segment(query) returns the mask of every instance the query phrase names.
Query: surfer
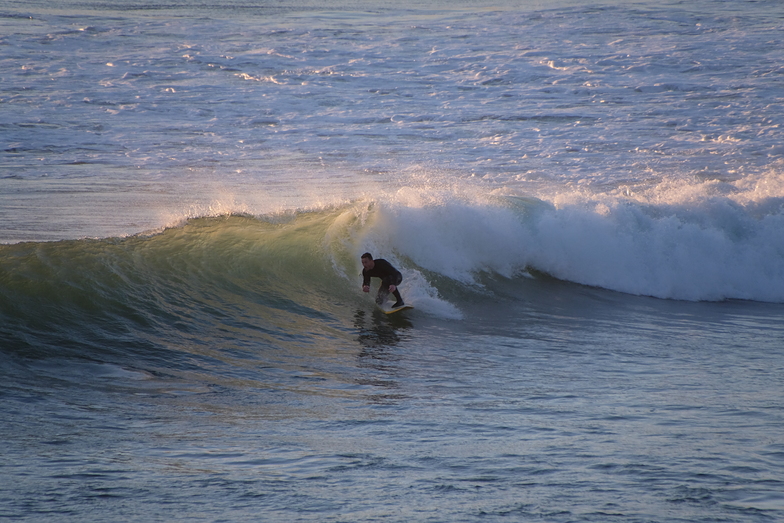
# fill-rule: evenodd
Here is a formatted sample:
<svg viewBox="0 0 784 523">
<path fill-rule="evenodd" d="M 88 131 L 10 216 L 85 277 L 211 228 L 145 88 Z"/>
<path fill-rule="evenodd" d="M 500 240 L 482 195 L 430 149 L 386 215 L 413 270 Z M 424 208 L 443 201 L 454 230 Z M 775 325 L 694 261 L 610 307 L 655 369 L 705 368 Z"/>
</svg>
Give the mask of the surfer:
<svg viewBox="0 0 784 523">
<path fill-rule="evenodd" d="M 375 301 L 380 307 L 385 302 L 390 292 L 393 294 L 397 301 L 392 306 L 393 309 L 405 306 L 397 287 L 402 282 L 402 274 L 386 260 L 382 259 L 376 259 L 375 261 L 370 253 L 364 253 L 361 257 L 361 261 L 364 268 L 362 272 L 363 280 L 363 292 L 370 292 L 370 281 L 371 277 L 377 277 L 381 279 L 381 284 Z"/>
</svg>

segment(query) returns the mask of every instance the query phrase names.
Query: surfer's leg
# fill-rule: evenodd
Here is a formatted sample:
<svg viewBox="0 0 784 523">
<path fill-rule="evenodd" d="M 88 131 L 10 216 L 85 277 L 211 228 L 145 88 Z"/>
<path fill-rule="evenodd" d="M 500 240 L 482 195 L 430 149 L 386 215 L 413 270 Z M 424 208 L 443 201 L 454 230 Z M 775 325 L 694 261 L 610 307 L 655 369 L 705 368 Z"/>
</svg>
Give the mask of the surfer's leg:
<svg viewBox="0 0 784 523">
<path fill-rule="evenodd" d="M 389 293 L 388 285 L 384 285 L 383 283 L 379 288 L 377 296 L 375 301 L 379 306 L 383 305 L 386 301 L 388 297 Z"/>
<path fill-rule="evenodd" d="M 404 302 L 398 289 L 397 290 L 397 286 L 402 282 L 402 276 L 398 276 L 392 283 L 396 286 L 396 288 L 393 294 L 396 299 L 395 305 L 393 304 L 392 308 L 396 308 L 404 306 Z"/>
<path fill-rule="evenodd" d="M 389 286 L 392 285 L 398 286 L 402 281 L 402 276 L 398 275 L 397 277 L 391 276 L 383 278 L 381 285 L 379 288 L 378 295 L 375 301 L 380 305 L 386 302 L 390 293 Z M 405 305 L 399 292 L 397 289 L 392 293 L 396 299 L 396 303 L 392 307 L 395 308 Z"/>
<path fill-rule="evenodd" d="M 393 304 L 392 308 L 396 308 L 404 306 L 404 302 L 398 290 L 394 290 L 393 294 L 397 301 Z"/>
</svg>

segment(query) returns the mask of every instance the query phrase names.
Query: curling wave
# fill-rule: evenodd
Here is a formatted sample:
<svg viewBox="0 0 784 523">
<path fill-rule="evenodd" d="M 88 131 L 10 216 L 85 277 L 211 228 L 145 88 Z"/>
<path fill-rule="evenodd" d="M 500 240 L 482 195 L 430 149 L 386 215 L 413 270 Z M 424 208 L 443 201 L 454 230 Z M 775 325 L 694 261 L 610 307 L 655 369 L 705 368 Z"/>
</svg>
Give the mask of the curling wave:
<svg viewBox="0 0 784 523">
<path fill-rule="evenodd" d="M 488 293 L 482 286 L 484 276 L 513 279 L 544 273 L 562 280 L 638 295 L 685 300 L 740 299 L 784 303 L 784 199 L 774 190 L 712 181 L 637 192 L 622 187 L 601 195 L 563 194 L 551 199 L 409 186 L 374 201 L 360 201 L 321 210 L 260 217 L 240 215 L 195 218 L 153 234 L 120 238 L 0 245 L 0 335 L 18 350 L 103 351 L 125 345 L 132 351 L 158 352 L 162 331 L 182 344 L 195 343 L 211 331 L 231 329 L 276 346 L 292 343 L 312 343 L 320 337 L 350 336 L 351 311 L 373 305 L 359 289 L 359 254 L 367 250 L 391 260 L 404 273 L 403 294 L 423 314 L 452 319 L 461 318 L 461 303 L 471 292 Z"/>
</svg>

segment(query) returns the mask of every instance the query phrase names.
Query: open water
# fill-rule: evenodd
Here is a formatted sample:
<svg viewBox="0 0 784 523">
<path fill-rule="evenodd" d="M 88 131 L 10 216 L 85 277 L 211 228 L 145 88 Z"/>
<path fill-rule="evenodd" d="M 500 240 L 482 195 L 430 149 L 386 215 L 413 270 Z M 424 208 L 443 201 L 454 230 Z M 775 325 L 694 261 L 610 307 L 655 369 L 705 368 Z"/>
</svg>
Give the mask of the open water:
<svg viewBox="0 0 784 523">
<path fill-rule="evenodd" d="M 777 0 L 402 2 L 209 0 L 202 2 L 0 0 L 0 442 L 0 521 L 321 521 L 772 522 L 784 520 L 784 4 Z M 387 317 L 361 289 L 359 255 L 367 250 L 394 263 L 403 273 L 402 295 L 416 309 Z"/>
</svg>

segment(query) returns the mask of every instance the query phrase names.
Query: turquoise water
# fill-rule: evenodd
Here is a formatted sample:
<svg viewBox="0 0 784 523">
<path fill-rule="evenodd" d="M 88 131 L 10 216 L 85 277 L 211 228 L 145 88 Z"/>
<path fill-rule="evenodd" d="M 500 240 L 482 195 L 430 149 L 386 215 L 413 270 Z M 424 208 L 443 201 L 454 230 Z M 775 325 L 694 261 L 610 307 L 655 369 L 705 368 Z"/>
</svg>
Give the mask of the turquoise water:
<svg viewBox="0 0 784 523">
<path fill-rule="evenodd" d="M 771 522 L 784 518 L 784 408 L 784 186 L 781 182 L 781 8 L 776 2 L 700 3 L 507 3 L 496 5 L 268 4 L 218 3 L 208 5 L 0 2 L 0 420 L 0 518 L 12 521 L 718 521 Z M 387 317 L 361 289 L 359 255 L 367 250 L 394 263 L 405 276 L 400 291 L 414 309 Z"/>
</svg>

